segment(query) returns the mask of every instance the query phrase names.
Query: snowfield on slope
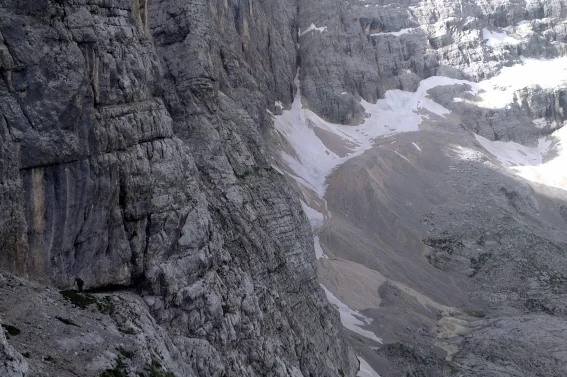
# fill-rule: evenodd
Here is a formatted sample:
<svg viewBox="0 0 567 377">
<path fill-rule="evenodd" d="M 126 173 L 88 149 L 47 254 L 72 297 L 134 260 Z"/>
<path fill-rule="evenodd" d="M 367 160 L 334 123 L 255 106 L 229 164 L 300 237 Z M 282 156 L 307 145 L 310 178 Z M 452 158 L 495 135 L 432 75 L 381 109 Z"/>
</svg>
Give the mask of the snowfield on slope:
<svg viewBox="0 0 567 377">
<path fill-rule="evenodd" d="M 477 135 L 476 137 L 480 144 L 490 153 L 495 156 L 500 163 L 505 167 L 509 168 L 518 175 L 530 181 L 561 189 L 567 189 L 567 128 L 564 127 L 554 132 L 550 137 L 544 137 L 539 139 L 538 146 L 532 147 L 528 147 L 512 142 L 491 141 L 482 137 Z"/>
<path fill-rule="evenodd" d="M 493 109 L 504 108 L 514 101 L 514 92 L 521 89 L 532 86 L 538 86 L 544 89 L 551 89 L 565 86 L 567 82 L 567 56 L 558 59 L 544 60 L 522 58 L 521 64 L 517 64 L 510 67 L 506 67 L 502 68 L 500 74 L 488 80 L 481 81 L 480 83 L 471 83 L 474 90 L 478 93 L 482 100 L 481 102 L 475 102 L 476 105 Z"/>
<path fill-rule="evenodd" d="M 470 93 L 477 96 L 475 105 L 487 108 L 504 108 L 514 101 L 514 92 L 525 87 L 536 85 L 547 89 L 561 86 L 567 84 L 567 57 L 550 60 L 542 60 L 522 58 L 521 64 L 503 68 L 499 75 L 479 83 L 436 76 L 421 81 L 418 89 L 414 92 L 395 90 L 387 91 L 384 99 L 380 99 L 374 104 L 361 100 L 362 104 L 369 116 L 360 126 L 346 126 L 327 122 L 309 109 L 303 108 L 302 103 L 299 78 L 296 78 L 297 93 L 291 108 L 274 117 L 275 128 L 283 135 L 293 150 L 293 153 L 282 151 L 282 159 L 293 173 L 293 177 L 299 184 L 315 191 L 319 197 L 323 199 L 326 189 L 326 178 L 334 169 L 348 160 L 361 154 L 372 146 L 377 138 L 404 132 L 417 131 L 421 123 L 433 116 L 446 116 L 451 112 L 427 96 L 427 91 L 432 88 L 447 85 L 466 84 L 470 86 Z M 537 151 L 532 153 L 531 149 L 518 144 L 496 143 L 480 139 L 481 143 L 508 166 L 526 165 L 526 160 L 531 158 L 530 165 L 542 164 L 533 153 L 542 155 L 549 153 L 550 142 L 541 141 Z M 336 140 L 341 140 L 341 145 L 323 139 L 320 131 L 334 135 Z M 317 216 L 312 213 L 309 218 L 315 220 Z M 457 97 L 456 101 L 467 102 L 468 101 Z M 555 137 L 562 138 L 564 133 L 559 133 Z M 402 159 L 406 157 L 396 151 Z M 533 172 L 526 176 L 538 175 Z M 339 152 L 348 150 L 346 154 Z M 530 156 L 524 158 L 523 154 Z"/>
<path fill-rule="evenodd" d="M 470 88 L 470 93 L 476 96 L 475 105 L 487 108 L 504 108 L 514 101 L 514 92 L 527 86 L 538 85 L 543 88 L 554 88 L 567 82 L 567 57 L 550 60 L 522 59 L 521 64 L 502 69 L 499 75 L 479 83 L 436 76 L 423 80 L 415 92 L 392 90 L 386 92 L 385 97 L 374 104 L 361 100 L 362 104 L 369 116 L 360 126 L 346 126 L 327 122 L 309 109 L 303 108 L 299 81 L 296 77 L 297 93 L 290 109 L 282 111 L 281 115 L 273 116 L 275 128 L 289 144 L 281 152 L 282 161 L 287 167 L 287 174 L 308 191 L 313 191 L 323 202 L 327 185 L 326 180 L 335 168 L 371 148 L 378 138 L 405 132 L 418 131 L 422 122 L 449 115 L 450 111 L 428 97 L 428 90 L 438 86 L 467 84 Z M 558 130 L 549 138 L 541 138 L 537 147 L 529 147 L 513 142 L 491 141 L 477 135 L 476 139 L 485 150 L 494 156 L 505 167 L 530 180 L 561 188 L 567 188 L 567 128 Z M 382 341 L 372 332 L 361 327 L 370 324 L 372 320 L 351 309 L 326 288 L 322 286 L 329 300 L 339 311 L 342 324 L 351 331 L 376 342 Z M 314 230 L 320 229 L 325 223 L 325 216 L 307 205 L 305 201 L 301 202 Z M 375 377 L 379 375 L 361 358 L 361 368 L 357 376 L 366 377 Z M 477 158 L 481 152 L 458 147 L 457 154 L 466 159 Z M 325 258 L 319 239 L 316 235 L 314 239 L 317 259 Z M 401 158 L 410 161 L 399 150 L 393 150 Z M 411 144 L 421 153 L 421 148 L 417 141 Z M 465 102 L 461 97 L 454 100 Z"/>
<path fill-rule="evenodd" d="M 516 45 L 521 43 L 521 41 L 510 36 L 505 32 L 500 33 L 493 31 L 492 32 L 485 28 L 484 28 L 482 32 L 484 40 L 487 40 L 487 46 L 493 47 L 498 46 L 505 44 Z"/>
<path fill-rule="evenodd" d="M 363 359 L 361 357 L 357 357 L 359 360 L 360 364 L 360 368 L 358 374 L 357 372 L 357 377 L 380 377 L 380 375 L 374 371 L 370 365 Z"/>
<path fill-rule="evenodd" d="M 296 153 L 281 152 L 283 160 L 293 172 L 298 183 L 316 192 L 322 199 L 326 189 L 326 178 L 334 169 L 348 160 L 359 155 L 372 146 L 376 138 L 402 132 L 417 131 L 424 118 L 432 114 L 439 116 L 448 115 L 450 111 L 426 96 L 428 90 L 440 85 L 471 84 L 467 81 L 435 76 L 422 81 L 416 92 L 393 90 L 386 92 L 385 98 L 372 104 L 365 101 L 361 102 L 369 116 L 361 126 L 346 126 L 327 122 L 309 109 L 303 108 L 299 88 L 290 110 L 283 110 L 282 115 L 274 117 L 275 127 L 285 138 Z M 317 129 L 329 132 L 344 143 L 335 149 L 347 149 L 349 153 L 343 157 L 336 150 L 318 136 Z M 296 87 L 301 87 L 296 79 Z"/>
<path fill-rule="evenodd" d="M 329 302 L 336 307 L 339 312 L 343 326 L 352 331 L 360 335 L 381 344 L 383 339 L 378 338 L 373 332 L 362 329 L 360 326 L 368 325 L 372 323 L 372 319 L 366 317 L 360 313 L 351 309 L 339 299 L 323 285 L 321 285 L 326 295 Z"/>
</svg>

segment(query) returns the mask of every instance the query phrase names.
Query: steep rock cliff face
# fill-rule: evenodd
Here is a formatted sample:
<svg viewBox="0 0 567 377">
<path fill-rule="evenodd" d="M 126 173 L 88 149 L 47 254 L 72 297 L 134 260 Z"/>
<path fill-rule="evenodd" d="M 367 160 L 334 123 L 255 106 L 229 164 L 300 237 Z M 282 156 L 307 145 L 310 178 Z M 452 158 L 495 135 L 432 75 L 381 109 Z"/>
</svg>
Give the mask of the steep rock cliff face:
<svg viewBox="0 0 567 377">
<path fill-rule="evenodd" d="M 326 302 L 316 279 L 312 239 L 309 225 L 294 193 L 264 157 L 269 120 L 266 108 L 276 111 L 275 100 L 290 101 L 294 93 L 293 79 L 296 73 L 297 8 L 292 1 L 121 0 L 33 1 L 2 0 L 0 22 L 0 157 L 1 267 L 19 275 L 63 288 L 71 286 L 75 276 L 83 277 L 88 287 L 111 287 L 134 288 L 142 295 L 157 323 L 167 329 L 180 353 L 191 356 L 178 371 L 184 375 L 209 376 L 323 376 L 354 375 L 358 363 L 343 341 L 338 317 Z"/>
</svg>

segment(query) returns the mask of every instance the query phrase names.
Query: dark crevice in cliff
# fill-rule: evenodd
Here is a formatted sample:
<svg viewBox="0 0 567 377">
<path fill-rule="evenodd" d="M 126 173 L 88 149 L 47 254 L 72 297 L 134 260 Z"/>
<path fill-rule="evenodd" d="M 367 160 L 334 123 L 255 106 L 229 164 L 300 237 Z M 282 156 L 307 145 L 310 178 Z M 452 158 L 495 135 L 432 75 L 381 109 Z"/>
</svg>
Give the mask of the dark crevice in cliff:
<svg viewBox="0 0 567 377">
<path fill-rule="evenodd" d="M 4 121 L 12 142 L 16 142 L 17 141 L 15 136 L 14 136 L 12 128 L 8 119 L 5 114 L 2 114 Z"/>
<path fill-rule="evenodd" d="M 73 159 L 47 163 L 28 166 L 21 167 L 19 170 L 22 172 L 40 168 L 48 168 L 66 164 L 69 164 L 81 161 L 90 158 L 88 157 L 84 157 L 82 158 L 75 158 Z"/>
<path fill-rule="evenodd" d="M 172 137 L 160 136 L 156 136 L 156 137 L 140 140 L 138 142 L 128 146 L 125 148 L 120 148 L 104 152 L 103 153 L 77 157 L 66 160 L 65 159 L 55 162 L 51 162 L 34 165 L 25 165 L 18 170 L 22 171 L 26 171 L 35 169 L 40 168 L 47 168 L 54 167 L 60 165 L 69 164 L 84 161 L 93 158 L 106 155 L 111 155 L 120 152 L 125 152 L 132 148 L 145 144 L 152 143 L 157 141 L 168 140 L 172 139 Z"/>
<path fill-rule="evenodd" d="M 90 85 L 92 91 L 93 101 L 93 106 L 96 110 L 100 105 L 100 96 L 98 86 L 98 58 L 96 49 L 97 47 L 96 42 L 79 42 L 77 43 L 83 54 L 85 59 L 87 79 Z"/>
<path fill-rule="evenodd" d="M 151 228 L 152 224 L 151 219 L 151 214 L 148 214 L 146 218 L 145 231 L 145 240 L 144 249 L 142 253 L 142 257 L 143 259 L 142 263 L 141 270 L 142 271 L 140 275 L 143 276 L 143 272 L 145 269 L 145 263 L 149 258 L 148 251 L 149 253 L 150 248 L 151 232 Z"/>
</svg>

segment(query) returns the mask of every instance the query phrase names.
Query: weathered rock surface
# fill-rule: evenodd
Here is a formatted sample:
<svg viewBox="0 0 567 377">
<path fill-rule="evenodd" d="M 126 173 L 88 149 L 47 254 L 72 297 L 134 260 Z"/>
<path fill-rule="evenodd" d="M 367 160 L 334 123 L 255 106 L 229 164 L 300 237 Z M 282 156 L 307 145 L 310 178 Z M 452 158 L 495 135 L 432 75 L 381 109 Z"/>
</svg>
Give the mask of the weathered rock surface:
<svg viewBox="0 0 567 377">
<path fill-rule="evenodd" d="M 19 351 L 25 365 L 25 372 L 19 376 L 99 376 L 107 370 L 114 370 L 117 375 L 136 375 L 140 373 L 147 375 L 152 370 L 165 376 L 167 372 L 185 376 L 196 376 L 189 358 L 181 354 L 174 342 L 175 337 L 157 324 L 150 314 L 148 307 L 139 296 L 126 290 L 104 293 L 80 295 L 72 292 L 61 293 L 52 288 L 9 275 L 3 275 L 0 285 L 3 300 L 0 304 L 3 326 L 16 330 L 9 340 L 12 346 Z"/>
<path fill-rule="evenodd" d="M 132 374 L 156 369 L 179 376 L 241 376 L 308 377 L 355 376 L 358 363 L 344 339 L 337 313 L 330 307 L 316 279 L 313 237 L 297 193 L 271 164 L 272 116 L 292 104 L 296 90 L 294 78 L 300 79 L 303 104 L 330 122 L 359 125 L 366 117 L 363 100 L 373 103 L 391 89 L 414 91 L 421 80 L 436 75 L 476 81 L 492 77 L 523 58 L 556 58 L 567 53 L 566 1 L 498 0 L 383 1 L 303 0 L 0 0 L 0 268 L 25 279 L 9 276 L 2 283 L 1 319 L 24 330 L 20 336 L 0 341 L 1 372 L 11 376 L 70 376 L 83 372 L 94 377 L 113 367 Z M 513 101 L 501 108 L 483 108 L 464 84 L 432 89 L 428 95 L 454 113 L 452 120 L 427 126 L 435 132 L 423 135 L 423 152 L 408 135 L 394 147 L 377 148 L 334 173 L 328 198 L 332 221 L 320 236 L 326 253 L 338 259 L 320 263 L 321 280 L 331 282 L 325 271 L 346 269 L 344 258 L 367 269 L 360 273 L 371 278 L 364 293 L 375 304 L 366 308 L 363 297 L 350 300 L 374 322 L 367 327 L 384 338 L 387 346 L 370 348 L 362 337 L 348 333 L 355 350 L 385 375 L 533 376 L 565 374 L 567 359 L 558 349 L 565 344 L 561 322 L 565 315 L 565 205 L 564 193 L 539 191 L 484 161 L 448 156 L 456 145 L 480 151 L 469 130 L 489 139 L 535 143 L 537 138 L 565 125 L 567 108 L 565 88 L 526 87 L 516 92 Z M 116 307 L 112 313 L 73 309 L 51 288 L 68 289 L 77 275 L 91 288 L 121 291 L 100 302 Z M 115 344 L 122 344 L 136 356 L 123 361 Z M 416 180 L 428 190 L 414 190 Z"/>
<path fill-rule="evenodd" d="M 22 355 L 15 350 L 8 342 L 4 333 L 4 329 L 0 329 L 0 372 L 2 376 L 11 377 L 24 377 L 27 373 L 29 369 L 29 365 Z"/>
<path fill-rule="evenodd" d="M 173 352 L 183 355 L 184 366 L 170 367 L 175 375 L 218 376 L 354 376 L 358 362 L 343 340 L 338 315 L 330 308 L 316 279 L 312 238 L 308 224 L 296 195 L 278 172 L 273 170 L 265 155 L 270 120 L 266 109 L 276 111 L 275 100 L 289 101 L 295 90 L 293 82 L 296 72 L 297 9 L 292 1 L 247 1 L 117 0 L 35 1 L 1 0 L 0 5 L 0 209 L 0 267 L 22 276 L 61 288 L 69 288 L 77 275 L 91 288 L 109 286 L 135 289 L 147 303 L 149 312 L 167 332 Z M 58 366 L 44 372 L 33 366 L 34 373 L 56 373 Z"/>
</svg>

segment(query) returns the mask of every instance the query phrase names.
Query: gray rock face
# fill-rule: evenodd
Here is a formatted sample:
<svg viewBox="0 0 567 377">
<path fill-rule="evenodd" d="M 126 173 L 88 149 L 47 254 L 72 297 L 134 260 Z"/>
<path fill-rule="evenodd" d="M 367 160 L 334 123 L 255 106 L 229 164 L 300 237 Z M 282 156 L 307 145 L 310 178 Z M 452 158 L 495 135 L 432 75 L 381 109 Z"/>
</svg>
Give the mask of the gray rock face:
<svg viewBox="0 0 567 377">
<path fill-rule="evenodd" d="M 0 331 L 0 372 L 2 376 L 11 377 L 23 377 L 27 374 L 29 367 L 27 362 L 22 355 L 15 350 L 11 345 L 9 345 L 3 330 L 2 328 Z"/>
<path fill-rule="evenodd" d="M 134 374 L 161 357 L 167 370 L 179 376 L 241 376 L 308 377 L 355 376 L 358 363 L 344 339 L 337 313 L 329 306 L 317 281 L 311 230 L 296 193 L 270 163 L 272 115 L 291 104 L 295 93 L 294 79 L 299 73 L 304 105 L 331 122 L 358 125 L 366 116 L 360 99 L 373 103 L 391 89 L 415 90 L 422 79 L 437 75 L 477 81 L 490 77 L 524 57 L 549 58 L 567 54 L 566 1 L 429 1 L 255 0 L 0 0 L 0 268 L 22 277 L 64 289 L 79 275 L 89 288 L 129 290 L 116 304 L 119 308 L 99 335 L 83 360 L 93 377 L 112 366 L 117 354 L 104 352 L 108 341 L 125 341 L 143 355 L 126 366 Z M 464 167 L 456 179 L 450 202 L 436 184 L 454 177 L 423 178 L 432 189 L 425 194 L 412 192 L 397 175 L 397 195 L 418 204 L 415 213 L 387 190 L 358 207 L 341 208 L 341 189 L 329 196 L 335 223 L 320 238 L 334 254 L 359 242 L 352 258 L 383 275 L 361 271 L 381 283 L 367 296 L 384 300 L 380 308 L 364 314 L 390 325 L 383 336 L 391 344 L 373 353 L 355 338 L 351 344 L 374 364 L 396 365 L 396 373 L 409 372 L 428 376 L 449 375 L 457 368 L 465 375 L 532 375 L 542 370 L 561 374 L 550 359 L 537 361 L 564 343 L 556 315 L 565 315 L 562 230 L 547 228 L 567 212 L 512 178 Z M 536 138 L 566 124 L 566 89 L 523 88 L 508 108 L 488 109 L 455 98 L 474 101 L 465 85 L 432 89 L 429 96 L 459 116 L 459 127 L 492 139 L 534 143 Z M 53 375 L 65 367 L 29 361 L 31 373 L 26 372 L 26 363 L 0 334 L 0 349 L 7 375 Z M 471 218 L 471 206 L 461 206 L 459 195 L 480 198 L 488 186 L 493 194 Z M 492 310 L 491 303 L 507 309 L 484 319 L 461 308 L 468 305 Z M 494 214 L 488 207 L 501 208 L 496 240 L 483 221 Z M 52 293 L 46 293 L 39 306 L 55 314 L 63 310 Z M 538 203 L 550 207 L 549 224 L 536 221 Z M 441 345 L 434 343 L 438 336 L 431 328 L 437 325 L 452 337 Z M 19 295 L 35 297 L 40 288 L 10 291 L 15 303 Z M 401 256 L 418 267 L 420 273 L 399 268 Z M 145 337 L 143 342 L 116 334 L 119 328 Z M 366 259 L 379 244 L 383 259 Z M 411 324 L 397 314 L 410 306 Z M 56 345 L 70 352 L 72 341 L 66 338 Z M 518 341 L 521 352 L 500 352 Z M 87 329 L 94 317 L 76 315 Z M 492 34 L 511 38 L 512 42 L 495 43 Z M 389 234 L 364 238 L 376 232 L 376 223 Z M 396 221 L 386 218 L 378 210 L 391 211 Z M 459 333 L 462 322 L 476 330 Z M 476 173 L 490 178 L 469 183 Z M 348 268 L 335 261 L 327 261 L 334 269 Z M 512 359 L 514 366 L 488 358 Z M 525 336 L 505 337 L 528 328 Z M 410 138 L 403 144 L 413 151 Z M 408 235 L 416 227 L 423 233 Z M 447 313 L 449 305 L 460 311 Z"/>
<path fill-rule="evenodd" d="M 475 81 L 494 76 L 501 68 L 519 62 L 520 56 L 546 58 L 562 56 L 567 52 L 565 20 L 567 5 L 563 0 L 544 2 L 514 0 L 481 2 L 470 0 L 458 2 L 447 0 L 437 2 L 417 1 L 382 1 L 367 0 L 352 2 L 340 1 L 316 3 L 300 0 L 300 27 L 305 30 L 313 23 L 318 27 L 326 27 L 325 32 L 311 31 L 300 37 L 302 93 L 309 107 L 329 121 L 346 124 L 355 123 L 363 119 L 362 110 L 355 100 L 361 97 L 369 102 L 374 102 L 390 89 L 415 90 L 420 80 L 435 75 L 439 75 Z M 488 33 L 505 33 L 514 39 L 514 43 L 491 43 Z"/>
<path fill-rule="evenodd" d="M 151 315 L 168 331 L 177 350 L 190 364 L 180 375 L 213 376 L 354 376 L 358 362 L 343 340 L 338 316 L 328 305 L 316 280 L 312 239 L 309 226 L 295 193 L 266 160 L 265 149 L 270 121 L 266 108 L 275 110 L 275 100 L 292 101 L 296 69 L 297 9 L 291 1 L 109 1 L 89 0 L 65 1 L 1 1 L 0 25 L 0 210 L 2 214 L 0 266 L 17 274 L 63 288 L 70 287 L 76 275 L 84 279 L 88 288 L 110 286 L 135 287 L 148 304 Z"/>
<path fill-rule="evenodd" d="M 467 129 L 490 140 L 514 141 L 529 145 L 533 145 L 537 139 L 544 135 L 548 135 L 567 124 L 567 107 L 565 88 L 561 87 L 544 89 L 538 86 L 532 86 L 520 89 L 514 93 L 514 99 L 508 106 L 501 108 L 487 108 L 477 105 L 478 96 L 468 93 L 470 87 L 466 85 L 456 85 L 431 88 L 428 92 L 430 97 L 447 108 L 461 116 L 462 125 Z"/>
</svg>

